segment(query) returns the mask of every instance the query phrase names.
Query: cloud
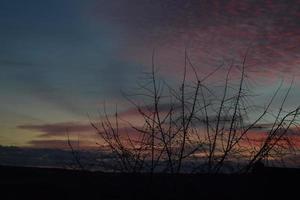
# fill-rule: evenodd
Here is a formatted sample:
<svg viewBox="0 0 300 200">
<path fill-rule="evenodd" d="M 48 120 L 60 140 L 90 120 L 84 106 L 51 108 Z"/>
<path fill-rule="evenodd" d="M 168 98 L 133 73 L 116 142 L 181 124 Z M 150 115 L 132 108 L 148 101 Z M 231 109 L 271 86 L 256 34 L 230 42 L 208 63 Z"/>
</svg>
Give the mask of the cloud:
<svg viewBox="0 0 300 200">
<path fill-rule="evenodd" d="M 28 143 L 31 147 L 60 148 L 68 148 L 67 141 L 67 134 L 69 132 L 72 142 L 76 144 L 77 137 L 83 147 L 88 148 L 95 147 L 97 143 L 104 144 L 100 136 L 96 134 L 97 131 L 87 122 L 66 122 L 62 123 L 42 124 L 36 125 L 32 124 L 20 125 L 17 128 L 41 132 L 40 139 L 34 140 Z M 120 118 L 118 126 L 119 126 L 118 133 L 121 139 L 123 138 L 126 140 L 128 136 L 133 140 L 138 139 L 142 134 L 130 126 L 132 125 L 137 128 L 143 129 L 142 127 L 145 122 L 143 118 L 135 108 L 130 108 L 118 114 Z M 273 123 L 258 123 L 249 131 L 248 136 L 254 143 L 259 145 L 266 137 L 268 132 L 272 127 Z M 299 138 L 300 138 L 299 130 L 295 128 L 291 128 L 287 131 L 286 135 L 290 137 L 292 141 L 294 141 L 296 146 L 300 146 Z M 198 121 L 194 123 L 196 129 L 202 134 L 202 129 L 205 124 L 205 118 L 199 118 L 201 125 Z M 161 116 L 162 116 L 169 111 L 169 105 L 164 104 L 159 107 Z M 232 117 L 222 117 L 220 122 L 228 128 Z M 209 116 L 209 122 L 211 125 L 217 122 L 217 116 Z M 109 115 L 107 119 L 111 120 L 113 127 L 115 124 L 115 120 L 113 115 Z M 141 109 L 149 110 L 144 112 L 150 112 L 152 107 L 150 104 L 149 107 L 145 106 L 141 106 Z M 102 130 L 100 122 L 101 121 L 94 121 L 96 126 L 98 126 L 100 131 Z"/>
<path fill-rule="evenodd" d="M 87 134 L 85 133 L 90 133 L 93 131 L 94 131 L 90 124 L 79 123 L 73 122 L 65 122 L 63 123 L 44 124 L 36 125 L 31 125 L 33 124 L 25 125 L 19 125 L 18 128 L 23 129 L 41 132 L 44 133 L 39 137 L 63 136 L 66 137 L 68 133 L 71 134 L 77 134 L 82 133 Z"/>
<path fill-rule="evenodd" d="M 54 149 L 70 149 L 69 145 L 67 140 L 33 140 L 28 143 L 31 147 L 38 148 L 42 148 L 49 149 L 47 148 Z M 77 141 L 71 140 L 70 142 L 76 146 Z"/>
<path fill-rule="evenodd" d="M 140 114 L 138 110 L 139 109 L 144 112 L 149 114 L 150 112 L 154 112 L 154 106 L 153 104 L 143 105 L 142 103 L 142 105 L 137 108 L 138 107 L 132 107 L 118 114 L 123 117 L 134 116 L 140 116 Z M 172 106 L 173 111 L 175 111 L 179 110 L 181 105 L 179 104 L 173 104 L 159 103 L 158 105 L 158 109 L 159 113 L 164 114 L 169 112 Z M 152 101 L 154 100 L 152 99 L 151 99 Z"/>
<path fill-rule="evenodd" d="M 40 132 L 39 138 L 45 138 L 45 140 L 36 140 L 30 143 L 30 145 L 43 144 L 44 141 L 46 145 L 49 140 L 52 144 L 56 143 L 60 145 L 57 146 L 62 146 L 63 141 L 67 141 L 68 135 L 69 133 L 70 138 L 75 139 L 73 138 L 77 138 L 80 140 L 95 144 L 97 142 L 102 139 L 97 135 L 97 130 L 92 127 L 90 123 L 70 122 L 65 122 L 63 123 L 42 124 L 36 125 L 32 124 L 22 125 L 17 126 L 17 128 L 22 129 Z M 137 136 L 137 131 L 132 128 L 128 123 L 122 123 L 120 120 L 119 124 L 118 132 L 121 137 L 129 135 L 133 138 Z M 93 123 L 102 131 L 101 124 L 97 123 L 101 121 L 94 121 Z M 114 125 L 114 120 L 112 116 L 108 118 L 111 119 Z M 62 140 L 52 140 L 52 138 L 59 138 Z"/>
<path fill-rule="evenodd" d="M 66 128 L 69 128 L 70 142 L 75 149 L 79 147 L 83 149 L 93 149 L 97 148 L 104 147 L 105 143 L 103 142 L 101 137 L 96 134 L 96 130 L 89 124 L 81 124 L 81 125 L 73 123 L 59 123 L 57 124 L 33 125 L 22 125 L 18 127 L 29 130 L 33 130 L 42 132 L 42 134 L 38 137 L 42 139 L 38 139 L 32 140 L 27 143 L 30 147 L 37 148 L 65 149 L 70 149 L 68 142 L 68 140 Z M 137 139 L 140 135 L 140 133 L 128 125 L 123 127 L 119 127 L 118 131 L 120 138 L 128 139 L 128 136 L 132 140 Z M 98 130 L 102 130 L 100 126 Z M 51 139 L 55 137 L 59 139 Z"/>
<path fill-rule="evenodd" d="M 66 139 L 49 139 L 33 140 L 28 142 L 28 145 L 33 148 L 46 149 L 60 149 L 69 150 L 71 149 L 70 144 L 71 144 L 73 149 L 76 150 L 91 150 L 100 149 L 100 146 L 93 140 L 89 140 L 89 138 L 82 138 L 77 140 L 73 139 L 70 139 L 68 143 L 67 137 Z"/>
<path fill-rule="evenodd" d="M 108 20 L 117 26 L 127 27 L 122 33 L 127 39 L 129 48 L 123 53 L 124 58 L 150 66 L 152 48 L 155 47 L 157 52 L 156 63 L 163 68 L 162 72 L 169 76 L 176 75 L 183 70 L 184 48 L 188 47 L 191 58 L 201 73 L 209 72 L 223 61 L 233 60 L 240 62 L 248 47 L 252 47 L 247 62 L 247 69 L 255 74 L 260 73 L 271 79 L 281 74 L 289 74 L 297 72 L 299 61 L 300 49 L 297 45 L 300 38 L 300 26 L 298 22 L 299 14 L 296 8 L 300 3 L 296 0 L 292 0 L 288 2 L 272 1 L 263 1 L 259 2 L 247 1 L 242 2 L 237 0 L 229 1 L 218 0 L 213 2 L 188 0 L 184 1 L 175 1 L 171 0 L 163 1 L 158 0 L 142 2 L 137 0 L 123 1 L 119 0 L 106 4 L 100 3 L 95 8 L 95 15 L 100 20 Z"/>
</svg>

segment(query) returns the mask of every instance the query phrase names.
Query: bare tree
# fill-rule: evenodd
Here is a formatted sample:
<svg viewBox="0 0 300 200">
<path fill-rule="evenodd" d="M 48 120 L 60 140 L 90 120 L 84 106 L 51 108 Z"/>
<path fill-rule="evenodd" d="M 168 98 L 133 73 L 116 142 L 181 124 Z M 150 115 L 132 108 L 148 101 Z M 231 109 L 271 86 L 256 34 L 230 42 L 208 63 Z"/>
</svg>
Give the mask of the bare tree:
<svg viewBox="0 0 300 200">
<path fill-rule="evenodd" d="M 234 170 L 238 172 L 248 172 L 256 162 L 271 159 L 281 159 L 292 151 L 293 146 L 288 133 L 298 126 L 299 106 L 289 111 L 284 110 L 285 103 L 288 98 L 293 82 L 283 98 L 278 112 L 273 116 L 271 108 L 283 84 L 279 86 L 265 107 L 260 108 L 250 101 L 254 96 L 247 84 L 246 62 L 248 51 L 244 57 L 242 64 L 237 68 L 232 61 L 227 70 L 221 96 L 214 86 L 207 82 L 216 72 L 225 68 L 223 64 L 208 74 L 200 76 L 185 50 L 185 57 L 183 78 L 179 88 L 170 85 L 164 81 L 158 79 L 155 64 L 155 56 L 153 51 L 151 73 L 147 73 L 143 83 L 138 84 L 142 92 L 124 96 L 133 106 L 144 123 L 137 125 L 119 116 L 117 108 L 113 116 L 108 114 L 104 105 L 104 114 L 99 123 L 91 121 L 91 125 L 102 139 L 116 158 L 117 170 L 125 172 L 159 172 L 178 173 L 185 171 L 187 167 L 192 167 L 191 171 L 203 171 L 211 173 L 224 172 L 229 165 L 235 165 Z M 261 139 L 254 145 L 251 134 L 260 124 L 270 116 L 275 117 Z M 239 70 L 239 81 L 231 81 L 232 70 Z M 120 131 L 120 123 L 125 124 L 130 130 L 126 133 Z M 188 70 L 194 74 L 194 80 L 187 79 Z M 249 114 L 257 113 L 258 109 L 262 111 L 251 120 Z M 145 102 L 141 104 L 133 98 L 138 96 Z"/>
</svg>

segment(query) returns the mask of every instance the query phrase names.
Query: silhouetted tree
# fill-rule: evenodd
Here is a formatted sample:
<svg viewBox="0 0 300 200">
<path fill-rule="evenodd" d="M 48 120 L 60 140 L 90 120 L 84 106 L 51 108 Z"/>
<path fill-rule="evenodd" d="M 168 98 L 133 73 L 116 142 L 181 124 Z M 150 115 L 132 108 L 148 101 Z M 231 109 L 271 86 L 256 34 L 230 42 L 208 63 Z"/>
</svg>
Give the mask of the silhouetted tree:
<svg viewBox="0 0 300 200">
<path fill-rule="evenodd" d="M 222 65 L 208 74 L 200 76 L 185 50 L 185 61 L 183 78 L 179 88 L 173 87 L 161 80 L 157 80 L 157 74 L 154 62 L 154 51 L 152 57 L 152 70 L 147 76 L 144 83 L 138 84 L 142 92 L 134 95 L 125 94 L 124 97 L 133 105 L 143 122 L 138 126 L 119 117 L 117 109 L 113 117 L 106 112 L 105 105 L 103 111 L 104 115 L 99 123 L 91 121 L 91 125 L 101 137 L 112 153 L 116 158 L 116 170 L 127 172 L 159 172 L 178 173 L 182 172 L 184 167 L 191 166 L 190 172 L 202 171 L 212 173 L 224 172 L 229 164 L 234 165 L 233 171 L 242 172 L 249 172 L 257 162 L 264 162 L 270 159 L 278 160 L 291 153 L 293 148 L 288 132 L 298 126 L 297 122 L 299 115 L 299 106 L 287 112 L 284 107 L 293 83 L 293 81 L 283 97 L 279 109 L 274 116 L 271 110 L 271 106 L 277 97 L 283 83 L 277 89 L 265 107 L 260 108 L 261 111 L 254 120 L 250 120 L 249 113 L 255 113 L 259 112 L 259 106 L 250 103 L 254 96 L 247 85 L 246 61 L 248 52 L 244 57 L 242 64 L 237 68 L 232 61 L 227 71 L 221 96 L 207 81 L 219 70 L 224 69 Z M 269 117 L 274 117 L 269 130 L 265 131 L 264 136 L 258 142 L 251 138 L 251 134 L 257 127 L 261 123 Z M 129 133 L 120 132 L 120 122 L 125 123 L 133 132 L 138 133 L 133 136 Z M 230 79 L 233 69 L 239 69 L 239 79 L 236 84 Z M 195 80 L 187 80 L 187 70 L 192 70 Z M 140 103 L 132 97 L 139 95 L 145 103 Z"/>
</svg>

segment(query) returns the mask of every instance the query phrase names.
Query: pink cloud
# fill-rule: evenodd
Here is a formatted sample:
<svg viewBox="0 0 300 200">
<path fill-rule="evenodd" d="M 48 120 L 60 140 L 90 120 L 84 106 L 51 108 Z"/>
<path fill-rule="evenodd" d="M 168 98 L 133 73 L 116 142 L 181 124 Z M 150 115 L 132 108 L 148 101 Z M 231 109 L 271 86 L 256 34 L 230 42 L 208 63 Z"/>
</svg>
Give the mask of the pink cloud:
<svg viewBox="0 0 300 200">
<path fill-rule="evenodd" d="M 300 5 L 300 1 L 296 0 L 287 2 L 273 1 L 263 1 L 259 2 L 234 0 L 226 1 L 219 0 L 215 1 L 194 1 L 190 0 L 184 1 L 151 1 L 151 3 L 141 3 L 137 0 L 132 0 L 127 2 L 117 1 L 106 8 L 102 4 L 95 7 L 94 16 L 100 20 L 106 19 L 116 26 L 126 27 L 122 30 L 122 35 L 125 39 L 124 44 L 126 51 L 120 52 L 124 59 L 133 62 L 142 64 L 150 69 L 152 49 L 156 48 L 156 65 L 164 75 L 180 78 L 183 74 L 184 50 L 186 46 L 191 59 L 201 75 L 209 73 L 223 62 L 228 66 L 232 59 L 239 65 L 248 47 L 252 47 L 247 62 L 247 70 L 251 71 L 255 76 L 260 75 L 265 79 L 277 79 L 279 75 L 300 75 L 298 68 L 299 62 L 300 48 L 298 44 L 300 40 L 300 27 L 298 21 L 299 12 L 295 5 Z M 218 76 L 222 76 L 221 72 Z"/>
</svg>

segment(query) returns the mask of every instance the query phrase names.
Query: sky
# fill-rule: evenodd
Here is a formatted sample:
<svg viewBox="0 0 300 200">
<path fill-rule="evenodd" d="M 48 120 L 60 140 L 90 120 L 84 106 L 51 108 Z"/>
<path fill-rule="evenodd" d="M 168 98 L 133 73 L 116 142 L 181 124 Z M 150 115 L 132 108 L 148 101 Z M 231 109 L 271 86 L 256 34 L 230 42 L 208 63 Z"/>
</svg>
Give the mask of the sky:
<svg viewBox="0 0 300 200">
<path fill-rule="evenodd" d="M 155 63 L 162 78 L 175 82 L 182 78 L 185 48 L 200 74 L 207 74 L 222 64 L 241 63 L 246 52 L 248 52 L 246 67 L 253 82 L 253 88 L 259 95 L 257 102 L 262 103 L 266 97 L 271 95 L 282 79 L 285 83 L 283 89 L 287 88 L 292 78 L 295 80 L 288 103 L 289 107 L 298 103 L 300 98 L 300 84 L 299 80 L 300 70 L 300 0 L 282 1 L 267 0 L 263 1 L 215 0 L 102 0 L 53 0 L 49 1 L 31 0 L 0 0 L 0 131 L 0 145 L 43 148 L 64 148 L 67 128 L 72 133 L 84 136 L 92 131 L 88 123 L 89 115 L 95 115 L 105 102 L 109 107 L 117 104 L 125 116 L 135 120 L 121 92 L 135 87 L 144 73 L 151 69 L 152 52 L 155 48 Z M 91 133 L 85 144 L 90 146 L 95 138 Z M 216 73 L 215 81 L 224 78 L 224 73 Z"/>
</svg>

